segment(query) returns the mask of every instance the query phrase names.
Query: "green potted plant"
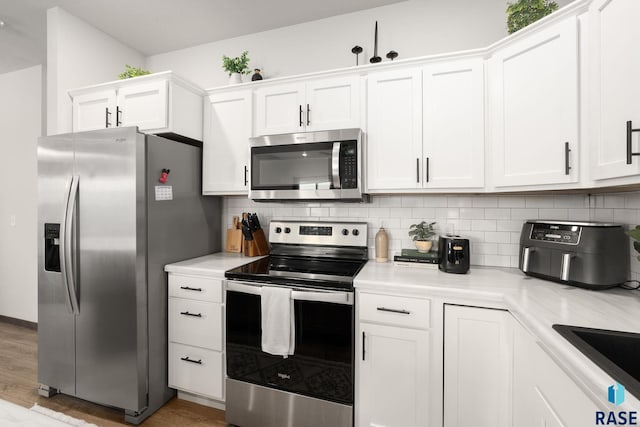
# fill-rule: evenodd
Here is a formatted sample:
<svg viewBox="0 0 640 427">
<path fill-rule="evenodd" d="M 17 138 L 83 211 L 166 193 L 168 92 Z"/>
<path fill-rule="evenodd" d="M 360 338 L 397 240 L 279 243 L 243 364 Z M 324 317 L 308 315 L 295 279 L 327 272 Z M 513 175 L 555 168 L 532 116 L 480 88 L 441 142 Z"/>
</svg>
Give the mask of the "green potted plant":
<svg viewBox="0 0 640 427">
<path fill-rule="evenodd" d="M 434 228 L 435 222 L 427 223 L 426 221 L 422 221 L 417 224 L 413 224 L 410 226 L 408 234 L 412 239 L 415 243 L 417 250 L 422 253 L 426 253 L 430 251 L 433 243 L 430 239 L 436 234 Z"/>
<path fill-rule="evenodd" d="M 222 56 L 223 62 L 222 67 L 229 75 L 231 84 L 241 83 L 241 74 L 250 74 L 249 65 L 248 67 L 249 62 L 248 51 L 243 51 L 240 57 L 231 58 L 225 55 Z"/>
<path fill-rule="evenodd" d="M 125 79 L 151 74 L 151 72 L 147 70 L 145 70 L 139 67 L 133 67 L 128 64 L 125 64 L 125 70 L 120 74 L 119 75 L 119 79 Z"/>
<path fill-rule="evenodd" d="M 633 246 L 636 251 L 636 252 L 640 253 L 640 224 L 633 229 L 628 231 L 625 231 L 625 235 L 626 234 L 634 240 L 633 242 Z M 640 255 L 636 257 L 640 262 Z"/>
<path fill-rule="evenodd" d="M 507 25 L 508 33 L 511 34 L 535 22 L 558 9 L 558 5 L 555 1 L 549 0 L 517 0 L 515 3 L 509 3 L 506 10 L 507 16 Z"/>
</svg>

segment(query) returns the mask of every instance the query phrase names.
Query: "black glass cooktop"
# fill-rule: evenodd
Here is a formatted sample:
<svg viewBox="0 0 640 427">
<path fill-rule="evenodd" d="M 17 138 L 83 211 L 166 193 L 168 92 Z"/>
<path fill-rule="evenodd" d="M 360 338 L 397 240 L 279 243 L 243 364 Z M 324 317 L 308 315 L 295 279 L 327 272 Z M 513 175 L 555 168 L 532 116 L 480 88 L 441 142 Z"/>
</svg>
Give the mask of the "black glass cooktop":
<svg viewBox="0 0 640 427">
<path fill-rule="evenodd" d="M 367 261 L 361 260 L 322 259 L 315 258 L 276 256 L 272 255 L 228 271 L 224 274 L 226 278 L 266 283 L 271 283 L 294 286 L 301 286 L 330 289 L 352 290 L 354 278 Z"/>
</svg>

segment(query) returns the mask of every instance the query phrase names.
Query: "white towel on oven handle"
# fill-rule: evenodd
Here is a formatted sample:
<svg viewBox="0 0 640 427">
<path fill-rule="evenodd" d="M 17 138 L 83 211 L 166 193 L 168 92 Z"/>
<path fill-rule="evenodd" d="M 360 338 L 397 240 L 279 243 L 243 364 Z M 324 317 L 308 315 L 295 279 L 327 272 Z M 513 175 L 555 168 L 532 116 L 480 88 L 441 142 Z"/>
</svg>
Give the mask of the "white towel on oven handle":
<svg viewBox="0 0 640 427">
<path fill-rule="evenodd" d="M 295 324 L 294 301 L 292 297 L 292 289 L 286 288 L 263 286 L 261 289 L 261 311 L 262 333 L 262 351 L 273 355 L 277 355 L 287 357 L 294 354 L 295 346 Z"/>
</svg>

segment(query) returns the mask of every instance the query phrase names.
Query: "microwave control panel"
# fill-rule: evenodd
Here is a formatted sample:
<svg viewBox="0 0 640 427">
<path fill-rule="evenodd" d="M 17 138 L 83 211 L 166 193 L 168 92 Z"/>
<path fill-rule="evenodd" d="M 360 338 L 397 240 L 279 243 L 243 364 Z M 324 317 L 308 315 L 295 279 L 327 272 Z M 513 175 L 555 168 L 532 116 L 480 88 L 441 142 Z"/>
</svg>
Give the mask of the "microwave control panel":
<svg viewBox="0 0 640 427">
<path fill-rule="evenodd" d="M 530 235 L 531 240 L 577 245 L 579 243 L 582 227 L 577 225 L 574 225 L 537 223 L 532 225 L 531 236 Z"/>
<path fill-rule="evenodd" d="M 351 141 L 342 141 L 340 147 L 340 172 L 341 189 L 354 189 L 358 187 L 357 177 L 358 175 L 357 142 L 353 140 Z"/>
</svg>

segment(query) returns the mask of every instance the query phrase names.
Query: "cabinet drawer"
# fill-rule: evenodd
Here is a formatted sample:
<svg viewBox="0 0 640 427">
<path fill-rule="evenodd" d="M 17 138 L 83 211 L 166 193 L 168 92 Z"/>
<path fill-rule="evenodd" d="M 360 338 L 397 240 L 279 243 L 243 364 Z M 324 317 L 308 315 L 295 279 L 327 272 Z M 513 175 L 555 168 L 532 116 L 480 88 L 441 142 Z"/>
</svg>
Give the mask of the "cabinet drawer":
<svg viewBox="0 0 640 427">
<path fill-rule="evenodd" d="M 169 328 L 169 341 L 190 345 L 202 347 L 218 351 L 222 351 L 222 327 L 223 321 L 221 304 L 171 297 L 169 300 L 168 310 Z"/>
<path fill-rule="evenodd" d="M 169 344 L 168 378 L 169 386 L 175 388 L 215 399 L 222 400 L 224 397 L 223 389 L 224 376 L 223 353 L 174 343 Z"/>
<path fill-rule="evenodd" d="M 367 321 L 418 328 L 428 328 L 430 324 L 430 300 L 424 299 L 364 293 L 359 293 L 359 317 L 361 321 Z"/>
<path fill-rule="evenodd" d="M 174 274 L 172 272 L 169 276 L 169 296 L 221 303 L 223 299 L 223 291 L 222 280 L 214 278 Z"/>
</svg>

